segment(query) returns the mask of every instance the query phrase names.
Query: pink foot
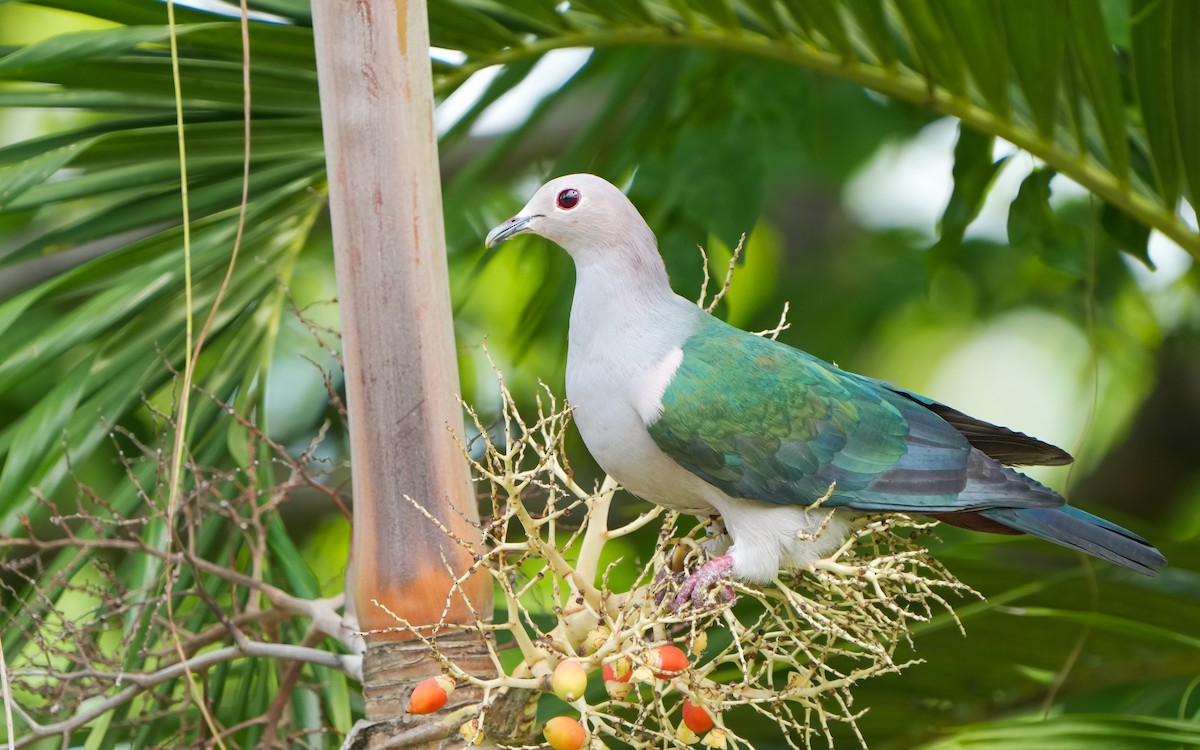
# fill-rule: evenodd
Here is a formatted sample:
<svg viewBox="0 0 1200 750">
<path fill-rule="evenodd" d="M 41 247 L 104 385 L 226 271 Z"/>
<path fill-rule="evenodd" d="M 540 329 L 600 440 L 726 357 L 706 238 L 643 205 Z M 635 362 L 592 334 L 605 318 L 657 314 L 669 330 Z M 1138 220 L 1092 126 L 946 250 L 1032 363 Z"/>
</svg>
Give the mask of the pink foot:
<svg viewBox="0 0 1200 750">
<path fill-rule="evenodd" d="M 727 578 L 732 568 L 733 560 L 730 555 L 722 555 L 711 560 L 700 567 L 684 581 L 677 595 L 668 607 L 671 612 L 677 611 L 689 600 L 698 607 L 704 607 L 708 605 L 703 594 L 715 583 L 722 579 Z M 724 584 L 719 591 L 718 596 L 726 600 L 734 599 L 734 592 L 730 586 Z"/>
</svg>

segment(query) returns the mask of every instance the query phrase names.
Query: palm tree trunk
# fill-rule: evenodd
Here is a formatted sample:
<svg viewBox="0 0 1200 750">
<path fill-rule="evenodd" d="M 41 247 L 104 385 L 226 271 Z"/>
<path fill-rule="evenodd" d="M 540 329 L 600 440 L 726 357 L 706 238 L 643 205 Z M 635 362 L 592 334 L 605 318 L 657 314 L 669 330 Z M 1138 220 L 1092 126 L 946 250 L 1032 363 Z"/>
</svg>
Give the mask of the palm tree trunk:
<svg viewBox="0 0 1200 750">
<path fill-rule="evenodd" d="M 480 544 L 477 513 L 468 467 L 445 428 L 462 429 L 448 281 L 436 144 L 426 8 L 421 0 L 320 0 L 313 7 L 349 411 L 355 513 L 348 594 L 367 642 L 363 688 L 367 721 L 379 722 L 367 737 L 371 747 L 404 729 L 406 699 L 416 681 L 441 672 L 431 653 L 383 607 L 417 627 L 438 623 L 465 624 L 491 612 L 490 577 L 476 574 L 455 591 L 446 564 L 461 576 L 472 563 L 470 552 L 451 539 L 405 498 L 411 497 L 468 544 Z M 488 672 L 492 667 L 480 639 L 451 631 L 438 639 L 439 650 L 469 671 Z M 461 690 L 452 697 L 452 705 L 479 699 Z"/>
</svg>

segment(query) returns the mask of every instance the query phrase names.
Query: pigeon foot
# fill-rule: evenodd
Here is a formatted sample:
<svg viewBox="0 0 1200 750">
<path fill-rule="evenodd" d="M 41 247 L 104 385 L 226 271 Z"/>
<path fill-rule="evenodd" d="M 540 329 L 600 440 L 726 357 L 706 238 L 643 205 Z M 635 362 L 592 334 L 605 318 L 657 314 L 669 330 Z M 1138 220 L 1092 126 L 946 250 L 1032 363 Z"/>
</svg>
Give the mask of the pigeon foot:
<svg viewBox="0 0 1200 750">
<path fill-rule="evenodd" d="M 676 612 L 689 600 L 696 606 L 705 608 L 708 604 L 703 594 L 715 583 L 728 577 L 733 565 L 733 558 L 729 555 L 722 555 L 707 562 L 685 579 L 678 593 L 668 607 L 669 611 Z M 717 595 L 720 600 L 732 600 L 735 595 L 732 588 L 726 584 L 719 589 Z"/>
</svg>

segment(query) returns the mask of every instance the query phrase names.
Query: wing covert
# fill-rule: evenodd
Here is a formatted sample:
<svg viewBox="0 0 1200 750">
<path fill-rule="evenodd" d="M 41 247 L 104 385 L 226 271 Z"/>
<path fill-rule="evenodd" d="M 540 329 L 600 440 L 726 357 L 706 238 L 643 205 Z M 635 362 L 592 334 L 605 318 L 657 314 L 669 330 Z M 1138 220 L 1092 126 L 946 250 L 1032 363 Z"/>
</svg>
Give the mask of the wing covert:
<svg viewBox="0 0 1200 750">
<path fill-rule="evenodd" d="M 871 511 L 922 512 L 951 511 L 993 506 L 976 492 L 962 492 L 976 472 L 970 443 L 961 433 L 930 409 L 892 390 L 850 374 L 805 353 L 711 319 L 684 343 L 682 362 L 663 395 L 661 415 L 647 427 L 655 443 L 674 460 L 729 495 L 778 504 L 810 505 L 835 487 L 825 504 Z M 1012 507 L 1051 504 L 1014 497 L 998 503 Z"/>
</svg>

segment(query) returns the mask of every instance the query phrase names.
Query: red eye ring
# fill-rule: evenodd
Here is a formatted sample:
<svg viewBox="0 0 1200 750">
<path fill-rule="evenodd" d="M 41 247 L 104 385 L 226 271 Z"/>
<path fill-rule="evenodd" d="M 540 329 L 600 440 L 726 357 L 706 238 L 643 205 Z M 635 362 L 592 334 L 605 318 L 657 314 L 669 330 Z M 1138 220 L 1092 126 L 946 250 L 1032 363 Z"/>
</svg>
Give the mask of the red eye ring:
<svg viewBox="0 0 1200 750">
<path fill-rule="evenodd" d="M 577 206 L 580 200 L 580 193 L 577 189 L 571 188 L 562 190 L 558 193 L 556 201 L 558 207 L 564 210 L 570 210 Z"/>
</svg>

